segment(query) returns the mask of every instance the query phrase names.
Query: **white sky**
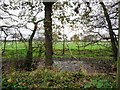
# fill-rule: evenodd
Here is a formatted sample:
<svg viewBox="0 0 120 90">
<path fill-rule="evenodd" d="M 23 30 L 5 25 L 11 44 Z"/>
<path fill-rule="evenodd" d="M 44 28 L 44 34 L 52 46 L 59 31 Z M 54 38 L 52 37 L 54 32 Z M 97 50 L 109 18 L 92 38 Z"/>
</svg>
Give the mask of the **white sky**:
<svg viewBox="0 0 120 90">
<path fill-rule="evenodd" d="M 79 29 L 77 31 L 76 29 L 74 30 L 69 27 L 67 26 L 69 25 L 65 25 L 64 32 L 64 34 L 66 34 L 69 40 L 71 37 L 72 36 L 75 34 L 79 34 L 84 32 L 83 31 L 82 29 L 86 29 L 87 28 L 80 26 L 82 25 L 79 25 Z M 32 33 L 31 32 L 30 30 L 26 30 L 23 28 L 22 27 L 21 32 L 23 35 L 24 36 L 29 37 L 27 36 Z M 6 23 L 8 26 L 11 22 L 9 19 L 5 19 L 7 20 L 2 21 L 4 20 L 0 20 L 1 24 L 0 22 L 0 26 L 5 25 Z M 21 10 L 13 10 L 15 11 L 11 10 L 10 13 L 18 16 L 18 14 L 19 14 Z M 39 18 L 44 18 L 44 11 L 40 13 L 37 15 Z M 33 30 L 34 26 L 32 23 L 28 23 L 27 26 L 31 29 Z M 69 16 L 69 12 L 75 12 L 73 10 L 74 8 L 71 9 L 70 7 L 68 10 L 67 8 L 67 12 Z M 73 17 L 71 15 L 70 19 L 73 20 L 79 16 L 80 15 L 77 15 Z M 76 0 L 75 0 L 73 1 L 77 1 L 82 2 L 86 0 Z M 98 31 L 104 34 L 107 33 L 100 30 Z M 111 0 L 102 0 L 107 2 L 111 1 L 113 0 Z M 9 1 L 10 0 L 5 0 L 3 1 L 7 3 Z M 5 36 L 2 32 L 1 36 L 4 37 Z M 18 18 L 14 17 L 14 19 L 18 20 Z M 16 22 L 12 22 L 13 25 L 13 23 L 16 24 L 18 23 Z M 6 17 L 8 16 L 4 14 L 4 17 Z M 34 36 L 36 37 L 39 35 L 37 34 Z M 58 22 L 54 22 L 58 24 L 60 23 Z M 99 1 L 97 0 L 91 0 L 94 1 Z M 68 0 L 63 0 L 66 1 L 70 1 Z M 0 13 L 1 16 L 3 14 L 1 13 Z M 20 0 L 16 0 L 16 2 L 18 1 Z M 60 0 L 59 0 L 60 2 L 62 1 Z M 114 1 L 118 1 L 116 0 L 114 0 Z M 61 31 L 63 31 L 62 28 Z M 29 0 L 25 0 L 27 1 Z M 87 0 L 88 1 L 90 0 Z"/>
</svg>

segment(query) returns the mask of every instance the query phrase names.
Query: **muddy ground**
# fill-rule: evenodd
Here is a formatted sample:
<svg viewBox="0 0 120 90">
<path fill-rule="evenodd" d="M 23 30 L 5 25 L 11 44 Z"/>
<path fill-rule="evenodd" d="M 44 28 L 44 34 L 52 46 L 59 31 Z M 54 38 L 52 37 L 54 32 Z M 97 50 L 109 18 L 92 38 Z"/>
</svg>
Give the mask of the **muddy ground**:
<svg viewBox="0 0 120 90">
<path fill-rule="evenodd" d="M 101 58 L 103 59 L 88 58 L 81 58 L 77 59 L 73 58 L 56 58 L 58 59 L 54 59 L 54 62 L 53 67 L 56 69 L 64 71 L 68 71 L 75 72 L 83 70 L 87 72 L 88 73 L 116 73 L 116 70 L 113 70 L 113 66 L 114 62 L 112 59 L 105 59 Z M 23 61 L 20 61 L 20 60 L 13 63 L 12 61 L 5 61 L 5 59 L 3 63 L 2 67 L 3 65 L 3 70 L 9 70 L 11 66 L 12 67 L 14 65 L 18 67 L 19 66 L 21 67 L 23 65 Z M 44 65 L 44 64 L 43 60 L 38 60 L 37 68 L 38 66 L 38 68 Z"/>
</svg>

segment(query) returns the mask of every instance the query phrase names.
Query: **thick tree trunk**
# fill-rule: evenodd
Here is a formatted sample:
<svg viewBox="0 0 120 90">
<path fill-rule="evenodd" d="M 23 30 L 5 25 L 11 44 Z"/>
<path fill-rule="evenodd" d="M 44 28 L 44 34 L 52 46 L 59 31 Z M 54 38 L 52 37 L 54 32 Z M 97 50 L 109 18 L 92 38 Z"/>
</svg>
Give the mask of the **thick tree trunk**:
<svg viewBox="0 0 120 90">
<path fill-rule="evenodd" d="M 119 30 L 118 37 L 119 35 L 118 42 L 118 46 L 119 50 L 118 48 L 118 54 L 117 67 L 117 86 L 118 90 L 120 90 L 120 1 L 119 3 Z"/>
<path fill-rule="evenodd" d="M 45 34 L 45 67 L 51 67 L 53 63 L 52 54 L 53 56 L 53 52 L 52 43 L 53 45 L 52 40 L 52 20 L 51 16 L 52 10 L 52 6 L 53 2 L 44 2 L 45 8 L 45 18 L 44 22 Z"/>
<path fill-rule="evenodd" d="M 32 48 L 33 50 L 32 45 L 33 38 L 37 29 L 37 23 L 34 23 L 34 29 L 32 33 L 28 42 L 28 51 L 27 52 L 25 64 L 26 70 L 31 70 L 32 65 L 33 55 L 32 56 L 33 51 Z"/>
<path fill-rule="evenodd" d="M 103 9 L 104 13 L 104 15 L 108 24 L 109 31 L 111 42 L 112 50 L 113 56 L 115 61 L 117 61 L 117 47 L 116 40 L 114 36 L 114 33 L 112 27 L 111 21 L 108 13 L 106 7 L 103 2 L 100 2 L 101 5 Z"/>
</svg>

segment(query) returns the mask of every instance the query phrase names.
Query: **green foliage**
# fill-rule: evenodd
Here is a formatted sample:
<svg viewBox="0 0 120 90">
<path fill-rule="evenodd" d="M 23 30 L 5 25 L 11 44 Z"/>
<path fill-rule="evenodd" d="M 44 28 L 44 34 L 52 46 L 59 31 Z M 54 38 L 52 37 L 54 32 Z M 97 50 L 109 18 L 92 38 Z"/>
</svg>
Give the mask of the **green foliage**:
<svg viewBox="0 0 120 90">
<path fill-rule="evenodd" d="M 22 58 L 26 56 L 26 49 L 18 49 L 17 51 L 14 49 L 6 49 L 6 51 L 3 56 L 3 58 L 11 58 L 9 59 L 13 58 L 11 59 L 16 58 Z"/>
<path fill-rule="evenodd" d="M 99 89 L 104 88 L 102 89 L 107 89 L 108 90 L 108 88 L 115 88 L 115 83 L 113 83 L 110 81 L 106 79 L 96 78 L 95 79 L 91 79 L 90 82 L 85 83 L 84 88 L 87 89 L 89 88 L 90 89 L 94 88 Z"/>
<path fill-rule="evenodd" d="M 93 77 L 86 76 L 80 72 L 68 72 L 53 70 L 47 69 L 41 68 L 43 69 L 38 69 L 34 71 L 30 72 L 22 71 L 14 71 L 7 73 L 4 72 L 3 75 L 3 81 L 2 86 L 3 84 L 3 90 L 27 90 L 44 88 L 73 88 L 73 90 L 74 90 L 74 88 L 82 90 L 83 89 L 92 89 L 97 88 L 95 89 L 102 88 L 115 88 L 115 84 L 114 80 L 112 80 L 108 78 L 105 77 L 107 76 L 101 76 L 103 75 L 97 77 L 91 76 Z"/>
<path fill-rule="evenodd" d="M 73 88 L 79 87 L 82 85 L 77 85 L 77 81 L 81 80 L 84 75 L 79 72 L 74 73 L 66 72 L 62 72 L 61 70 L 61 72 L 53 70 L 45 69 L 38 69 L 40 70 L 36 70 L 31 72 L 23 72 L 15 71 L 11 73 L 7 74 L 4 74 L 3 77 L 3 90 L 9 90 L 9 87 L 12 90 L 29 90 L 35 88 L 68 88 L 66 87 Z"/>
<path fill-rule="evenodd" d="M 28 72 L 24 73 L 26 72 L 22 73 L 18 71 L 15 71 L 6 75 L 3 75 L 2 89 L 5 90 L 29 90 L 29 85 L 32 85 L 33 83 L 33 78 L 29 77 L 28 76 L 29 73 Z"/>
<path fill-rule="evenodd" d="M 6 78 L 3 78 L 2 86 L 2 90 L 29 90 L 28 87 L 23 84 L 19 84 L 21 83 L 20 80 L 18 84 L 18 82 L 14 82 L 10 77 L 10 79 Z M 17 80 L 17 79 L 16 78 L 16 80 Z"/>
</svg>

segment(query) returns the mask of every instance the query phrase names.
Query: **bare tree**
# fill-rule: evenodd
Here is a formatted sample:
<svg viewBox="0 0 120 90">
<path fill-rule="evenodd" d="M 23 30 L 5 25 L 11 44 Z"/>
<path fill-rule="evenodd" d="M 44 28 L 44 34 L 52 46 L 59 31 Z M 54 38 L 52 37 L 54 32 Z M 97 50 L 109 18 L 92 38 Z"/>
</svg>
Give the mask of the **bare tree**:
<svg viewBox="0 0 120 90">
<path fill-rule="evenodd" d="M 120 90 L 120 84 L 119 86 L 120 82 L 120 1 L 119 3 L 119 36 L 118 40 L 119 44 L 118 49 L 118 53 L 117 66 L 117 86 L 118 90 Z"/>
<path fill-rule="evenodd" d="M 44 20 L 40 20 L 36 22 L 34 22 L 34 29 L 31 35 L 30 34 L 30 39 L 28 41 L 28 49 L 26 58 L 25 63 L 26 70 L 31 70 L 33 59 L 33 48 L 32 44 L 34 36 L 36 32 L 39 21 L 40 22 Z"/>
<path fill-rule="evenodd" d="M 117 8 L 118 3 L 112 2 L 113 3 L 109 2 L 108 1 L 107 5 L 103 4 L 105 3 L 101 1 L 99 2 L 94 2 L 90 1 L 92 2 L 85 2 L 86 4 L 86 8 L 89 8 L 84 10 L 84 14 L 82 15 L 81 22 L 83 22 L 83 24 L 87 26 L 89 30 L 89 32 L 92 32 L 98 34 L 102 39 L 99 40 L 105 39 L 106 40 L 110 39 L 111 40 L 112 52 L 114 60 L 117 60 L 117 51 L 118 45 L 117 36 L 115 32 L 114 31 L 114 30 L 118 30 L 117 22 L 118 16 L 118 9 L 117 11 L 118 6 Z M 109 32 L 109 36 L 111 37 L 103 37 L 103 35 L 101 35 L 99 31 L 94 31 L 97 29 L 101 29 L 101 30 Z M 91 6 L 97 6 L 99 7 L 95 7 L 97 8 L 95 9 Z"/>
<path fill-rule="evenodd" d="M 5 15 L 2 17 L 1 17 L 4 22 L 6 19 L 10 22 L 6 22 L 6 24 L 1 26 L 4 30 L 4 31 L 8 31 L 12 33 L 10 34 L 13 34 L 12 31 L 15 31 L 13 32 L 17 31 L 21 37 L 20 41 L 21 40 L 26 41 L 22 34 L 20 30 L 23 29 L 25 29 L 27 32 L 27 30 L 31 30 L 31 34 L 32 33 L 28 39 L 28 43 L 27 54 L 25 62 L 25 67 L 28 69 L 30 69 L 32 65 L 33 56 L 32 55 L 33 51 L 32 42 L 38 26 L 39 22 L 43 21 L 43 19 L 37 16 L 42 10 L 42 6 L 43 6 L 41 3 L 41 1 L 23 1 L 21 0 L 17 2 L 13 1 L 8 1 L 7 5 L 3 0 L 3 2 L 0 7 L 1 12 L 4 12 Z M 31 25 L 30 27 L 26 24 L 30 23 L 34 24 L 34 29 L 32 30 L 30 29 Z M 12 12 L 14 11 L 16 11 L 14 10 L 18 11 L 18 14 L 14 13 L 13 15 Z M 12 29 L 14 30 L 11 30 Z"/>
<path fill-rule="evenodd" d="M 110 36 L 112 49 L 114 60 L 117 61 L 117 41 L 116 43 L 117 40 L 115 36 L 114 35 L 114 34 L 111 22 L 110 17 L 107 11 L 105 4 L 102 2 L 100 2 L 101 5 L 103 9 L 104 13 L 104 15 L 108 24 L 108 27 Z"/>
<path fill-rule="evenodd" d="M 2 55 L 3 55 L 6 49 L 6 43 L 7 41 L 6 40 L 8 35 L 5 30 L 1 27 L 1 31 L 3 31 L 5 35 L 4 41 L 4 45 L 2 51 Z"/>
</svg>

